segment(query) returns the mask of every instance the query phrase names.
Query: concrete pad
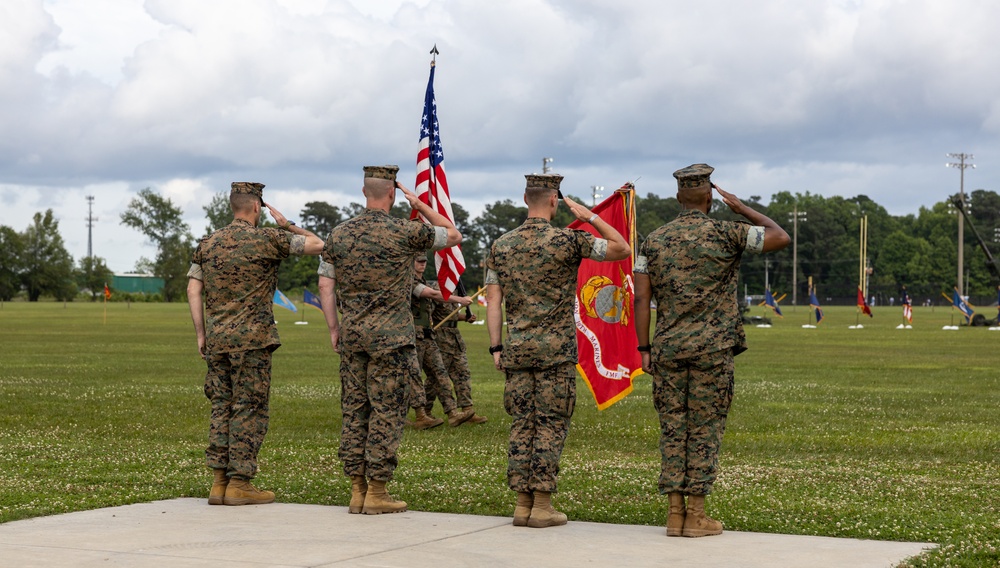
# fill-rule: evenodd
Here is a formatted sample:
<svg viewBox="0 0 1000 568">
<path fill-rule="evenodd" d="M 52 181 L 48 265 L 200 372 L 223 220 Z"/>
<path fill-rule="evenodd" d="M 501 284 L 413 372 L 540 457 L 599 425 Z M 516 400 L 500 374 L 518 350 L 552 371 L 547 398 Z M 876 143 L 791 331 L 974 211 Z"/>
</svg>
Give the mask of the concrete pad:
<svg viewBox="0 0 1000 568">
<path fill-rule="evenodd" d="M 204 499 L 175 499 L 30 519 L 0 524 L 0 565 L 21 567 L 96 566 L 223 568 L 246 566 L 303 567 L 339 567 L 343 566 L 427 568 L 445 566 L 576 567 L 582 565 L 756 568 L 800 566 L 814 568 L 886 568 L 936 545 L 927 543 L 909 543 L 725 531 L 721 536 L 698 538 L 667 538 L 663 527 L 603 524 L 571 521 L 567 526 L 542 529 L 511 526 L 511 518 L 416 512 L 372 516 L 348 514 L 345 507 L 291 504 L 232 507 L 207 505 Z"/>
</svg>

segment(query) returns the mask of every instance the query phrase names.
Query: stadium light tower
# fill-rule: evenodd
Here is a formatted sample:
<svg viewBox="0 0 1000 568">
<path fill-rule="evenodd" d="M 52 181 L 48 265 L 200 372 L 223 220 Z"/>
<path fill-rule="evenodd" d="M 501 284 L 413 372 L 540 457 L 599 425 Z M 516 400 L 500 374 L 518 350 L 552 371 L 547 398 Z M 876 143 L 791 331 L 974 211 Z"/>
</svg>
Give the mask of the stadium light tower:
<svg viewBox="0 0 1000 568">
<path fill-rule="evenodd" d="M 591 186 L 593 203 L 592 206 L 596 206 L 597 199 L 602 198 L 603 194 L 604 186 L 593 185 L 595 186 Z"/>
<path fill-rule="evenodd" d="M 543 163 L 542 174 L 546 174 L 550 173 L 551 169 L 550 165 L 554 160 L 550 157 L 543 157 Z"/>
<path fill-rule="evenodd" d="M 86 198 L 88 202 L 88 215 L 86 219 L 88 231 L 88 240 L 87 257 L 93 259 L 92 246 L 92 230 L 94 223 L 99 218 L 94 217 L 92 213 L 92 205 L 95 199 L 93 195 L 88 195 Z"/>
<path fill-rule="evenodd" d="M 960 170 L 960 183 L 959 202 L 963 212 L 966 208 L 964 193 L 964 171 L 968 168 L 975 168 L 975 165 L 966 162 L 974 159 L 973 154 L 959 153 L 948 153 L 947 157 L 960 161 L 946 163 L 946 166 L 956 168 Z M 964 290 L 963 284 L 964 262 L 964 216 L 961 211 L 958 212 L 958 234 L 957 279 L 956 283 L 959 293 L 962 294 Z"/>
</svg>

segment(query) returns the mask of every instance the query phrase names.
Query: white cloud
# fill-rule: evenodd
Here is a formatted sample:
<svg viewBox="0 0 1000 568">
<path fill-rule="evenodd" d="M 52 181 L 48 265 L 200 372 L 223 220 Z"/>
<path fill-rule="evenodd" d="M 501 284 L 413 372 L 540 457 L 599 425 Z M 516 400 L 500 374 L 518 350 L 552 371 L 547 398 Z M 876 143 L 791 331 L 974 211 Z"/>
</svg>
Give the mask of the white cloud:
<svg viewBox="0 0 1000 568">
<path fill-rule="evenodd" d="M 955 172 L 942 167 L 944 152 L 975 152 L 979 169 L 970 174 L 976 187 L 999 189 L 990 164 L 1000 153 L 996 135 L 1000 127 L 1000 52 L 993 28 L 1000 17 L 1000 4 L 982 0 L 943 3 L 927 0 L 707 1 L 513 0 L 504 3 L 461 0 L 93 0 L 10 0 L 0 10 L 0 184 L 1 222 L 19 229 L 39 206 L 56 205 L 78 239 L 83 196 L 89 191 L 118 213 L 103 214 L 99 229 L 110 231 L 132 193 L 145 186 L 171 192 L 197 235 L 204 228 L 202 206 L 235 179 L 256 179 L 267 184 L 281 210 L 294 218 L 310 196 L 353 197 L 363 163 L 399 163 L 411 177 L 431 45 L 441 49 L 435 84 L 453 198 L 475 214 L 486 204 L 505 197 L 520 202 L 524 173 L 540 170 L 541 156 L 551 156 L 575 194 L 586 195 L 591 185 L 615 187 L 640 175 L 639 190 L 673 194 L 672 171 L 690 163 L 708 161 L 738 195 L 768 195 L 783 190 L 871 197 L 895 213 L 912 212 L 956 190 Z M 124 255 L 140 237 L 126 228 L 113 250 Z M 117 269 L 130 269 L 136 258 L 123 258 Z"/>
</svg>

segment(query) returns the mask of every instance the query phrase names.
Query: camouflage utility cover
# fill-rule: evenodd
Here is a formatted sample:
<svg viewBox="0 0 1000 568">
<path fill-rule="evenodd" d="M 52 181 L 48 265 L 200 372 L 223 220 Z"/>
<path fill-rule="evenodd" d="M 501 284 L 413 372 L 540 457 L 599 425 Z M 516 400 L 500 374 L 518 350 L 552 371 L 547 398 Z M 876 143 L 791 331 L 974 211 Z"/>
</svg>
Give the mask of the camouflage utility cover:
<svg viewBox="0 0 1000 568">
<path fill-rule="evenodd" d="M 204 281 L 206 328 L 206 345 L 208 353 L 219 353 L 257 349 L 281 345 L 274 323 L 272 304 L 280 261 L 290 255 L 292 234 L 275 228 L 258 228 L 246 221 L 238 219 L 201 240 L 192 256 L 192 266 L 189 276 Z"/>
<path fill-rule="evenodd" d="M 578 267 L 583 259 L 603 260 L 607 250 L 607 242 L 584 231 L 556 228 L 543 218 L 528 218 L 522 225 L 498 238 L 492 246 L 487 261 L 488 274 L 486 284 L 500 284 L 505 300 L 508 335 L 502 358 L 503 366 L 508 369 L 542 368 L 565 362 L 577 362 L 577 350 L 575 334 L 574 311 Z"/>
</svg>

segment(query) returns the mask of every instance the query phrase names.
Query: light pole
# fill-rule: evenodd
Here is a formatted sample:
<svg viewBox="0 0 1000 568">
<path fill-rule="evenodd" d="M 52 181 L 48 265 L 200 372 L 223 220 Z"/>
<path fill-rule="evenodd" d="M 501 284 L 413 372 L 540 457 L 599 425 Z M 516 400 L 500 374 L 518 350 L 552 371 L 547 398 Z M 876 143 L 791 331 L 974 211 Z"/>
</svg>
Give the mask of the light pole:
<svg viewBox="0 0 1000 568">
<path fill-rule="evenodd" d="M 960 161 L 956 162 L 946 163 L 946 166 L 960 169 L 960 184 L 959 201 L 962 211 L 958 211 L 958 230 L 957 283 L 957 288 L 961 294 L 963 288 L 964 256 L 964 215 L 962 214 L 965 208 L 964 189 L 964 172 L 966 168 L 975 168 L 974 164 L 965 163 L 974 159 L 973 154 L 957 153 L 948 153 L 946 156 Z"/>
<path fill-rule="evenodd" d="M 543 165 L 542 174 L 548 174 L 551 170 L 550 164 L 554 161 L 552 157 L 543 157 Z"/>
<path fill-rule="evenodd" d="M 595 186 L 591 186 L 593 203 L 592 202 L 592 206 L 596 206 L 596 200 L 602 197 L 602 193 L 604 189 L 604 186 L 593 185 Z"/>
<path fill-rule="evenodd" d="M 88 202 L 88 217 L 86 218 L 88 231 L 88 240 L 87 257 L 92 259 L 93 256 L 92 251 L 92 229 L 94 225 L 94 222 L 98 220 L 92 213 L 92 205 L 95 199 L 93 195 L 89 195 L 85 197 Z"/>
<path fill-rule="evenodd" d="M 798 211 L 797 204 L 797 200 L 793 207 L 793 211 L 790 215 L 790 219 L 793 224 L 793 264 L 792 287 L 792 306 L 797 305 L 797 229 L 799 221 L 806 221 L 807 212 L 802 211 Z"/>
</svg>

